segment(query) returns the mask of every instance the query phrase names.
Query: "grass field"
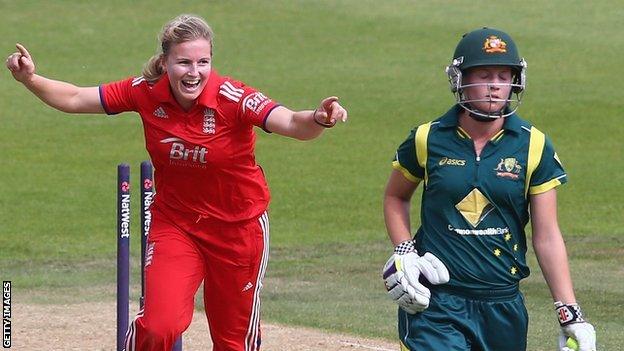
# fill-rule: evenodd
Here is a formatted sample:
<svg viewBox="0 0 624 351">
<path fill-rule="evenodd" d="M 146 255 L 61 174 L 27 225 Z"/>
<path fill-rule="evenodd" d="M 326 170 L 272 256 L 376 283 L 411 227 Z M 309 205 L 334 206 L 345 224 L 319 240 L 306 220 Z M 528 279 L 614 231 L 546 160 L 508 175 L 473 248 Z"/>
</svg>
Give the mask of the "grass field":
<svg viewBox="0 0 624 351">
<path fill-rule="evenodd" d="M 378 272 L 391 250 L 383 225 L 381 198 L 394 150 L 413 126 L 441 115 L 453 102 L 443 71 L 461 34 L 486 24 L 510 32 L 529 64 L 528 87 L 520 114 L 551 136 L 569 175 L 569 184 L 561 188 L 559 218 L 568 246 L 577 296 L 598 334 L 599 350 L 621 350 L 621 331 L 624 327 L 624 205 L 621 199 L 624 188 L 621 65 L 624 49 L 618 35 L 624 32 L 624 8 L 619 1 L 513 1 L 509 2 L 403 1 L 184 1 L 111 1 L 105 3 L 80 1 L 0 1 L 1 56 L 13 53 L 15 41 L 28 46 L 42 75 L 89 86 L 138 74 L 157 46 L 156 35 L 164 22 L 181 12 L 203 15 L 216 31 L 214 66 L 220 73 L 239 78 L 293 109 L 313 108 L 324 95 L 337 94 L 349 110 L 350 121 L 316 141 L 301 143 L 260 132 L 256 155 L 266 171 L 272 191 L 271 261 L 264 288 L 264 320 L 395 339 L 395 307 L 386 297 Z M 115 165 L 127 161 L 134 166 L 133 181 L 138 183 L 138 164 L 146 157 L 139 118 L 131 113 L 115 117 L 66 115 L 44 106 L 3 69 L 0 73 L 0 277 L 14 282 L 14 298 L 37 303 L 114 299 L 115 265 Z M 552 350 L 558 328 L 547 289 L 535 260 L 531 259 L 533 274 L 523 284 L 530 316 L 529 350 Z M 139 254 L 136 234 L 132 244 L 135 261 Z M 420 212 L 416 200 L 413 218 Z"/>
</svg>

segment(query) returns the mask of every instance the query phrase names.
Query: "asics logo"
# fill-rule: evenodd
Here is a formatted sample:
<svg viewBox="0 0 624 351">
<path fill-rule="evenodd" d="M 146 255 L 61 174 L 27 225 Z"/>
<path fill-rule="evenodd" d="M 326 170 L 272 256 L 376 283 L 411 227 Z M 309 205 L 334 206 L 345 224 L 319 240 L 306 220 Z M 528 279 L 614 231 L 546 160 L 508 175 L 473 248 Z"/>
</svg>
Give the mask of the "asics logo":
<svg viewBox="0 0 624 351">
<path fill-rule="evenodd" d="M 466 162 L 465 160 L 448 158 L 449 157 L 444 157 L 439 161 L 439 165 L 441 166 L 445 165 L 458 166 L 465 166 Z"/>
</svg>

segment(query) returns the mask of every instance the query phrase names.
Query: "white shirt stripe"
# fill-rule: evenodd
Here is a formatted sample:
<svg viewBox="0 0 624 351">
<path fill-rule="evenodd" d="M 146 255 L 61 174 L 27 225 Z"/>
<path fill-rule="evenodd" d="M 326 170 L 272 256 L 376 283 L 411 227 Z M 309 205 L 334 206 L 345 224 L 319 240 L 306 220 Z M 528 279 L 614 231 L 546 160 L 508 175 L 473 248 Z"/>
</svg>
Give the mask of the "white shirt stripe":
<svg viewBox="0 0 624 351">
<path fill-rule="evenodd" d="M 134 86 L 138 85 L 142 82 L 146 80 L 145 79 L 143 76 L 141 76 L 134 78 L 132 81 L 132 86 Z"/>
<path fill-rule="evenodd" d="M 252 308 L 247 334 L 245 341 L 245 351 L 252 351 L 257 350 L 257 345 L 260 320 L 260 291 L 262 287 L 262 281 L 265 275 L 267 265 L 269 256 L 269 223 L 268 214 L 265 212 L 259 219 L 260 224 L 263 232 L 264 246 L 259 270 L 254 292 Z"/>
<path fill-rule="evenodd" d="M 220 90 L 219 93 L 224 96 L 230 100 L 235 102 L 239 102 L 240 101 L 240 97 L 237 97 L 232 95 L 224 90 Z"/>
<path fill-rule="evenodd" d="M 242 97 L 242 94 L 237 92 L 232 91 L 232 90 L 224 85 L 223 84 L 220 88 L 221 91 L 224 91 L 235 97 L 240 98 Z"/>
<path fill-rule="evenodd" d="M 230 89 L 231 90 L 235 93 L 239 93 L 242 97 L 243 92 L 244 94 L 244 89 L 240 88 L 237 88 L 232 85 L 229 81 L 225 81 L 222 87 L 226 87 Z"/>
<path fill-rule="evenodd" d="M 223 91 L 227 92 L 233 96 L 240 98 L 241 98 L 244 92 L 243 90 L 243 92 L 236 90 L 233 89 L 225 84 L 224 84 L 220 86 L 220 90 Z"/>
</svg>

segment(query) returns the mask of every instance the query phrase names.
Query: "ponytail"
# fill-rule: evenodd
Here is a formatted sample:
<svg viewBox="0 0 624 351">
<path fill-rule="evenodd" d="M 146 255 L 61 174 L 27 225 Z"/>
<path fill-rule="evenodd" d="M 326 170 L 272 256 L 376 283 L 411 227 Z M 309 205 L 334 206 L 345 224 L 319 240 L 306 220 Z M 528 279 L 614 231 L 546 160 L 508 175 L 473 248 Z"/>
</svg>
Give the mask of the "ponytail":
<svg viewBox="0 0 624 351">
<path fill-rule="evenodd" d="M 149 84 L 153 84 L 157 82 L 163 74 L 164 72 L 162 65 L 163 54 L 159 53 L 152 56 L 145 64 L 143 68 L 142 74 L 145 79 Z"/>
</svg>

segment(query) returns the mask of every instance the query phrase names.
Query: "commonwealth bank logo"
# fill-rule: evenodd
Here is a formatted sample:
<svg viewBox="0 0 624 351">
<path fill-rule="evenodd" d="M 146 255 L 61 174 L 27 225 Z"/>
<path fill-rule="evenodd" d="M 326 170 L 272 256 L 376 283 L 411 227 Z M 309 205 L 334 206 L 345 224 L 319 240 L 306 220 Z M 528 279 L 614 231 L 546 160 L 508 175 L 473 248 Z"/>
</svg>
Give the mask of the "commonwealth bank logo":
<svg viewBox="0 0 624 351">
<path fill-rule="evenodd" d="M 462 199 L 455 207 L 470 224 L 475 228 L 482 222 L 482 220 L 495 208 L 484 195 L 476 188 L 475 188 Z"/>
</svg>

